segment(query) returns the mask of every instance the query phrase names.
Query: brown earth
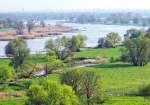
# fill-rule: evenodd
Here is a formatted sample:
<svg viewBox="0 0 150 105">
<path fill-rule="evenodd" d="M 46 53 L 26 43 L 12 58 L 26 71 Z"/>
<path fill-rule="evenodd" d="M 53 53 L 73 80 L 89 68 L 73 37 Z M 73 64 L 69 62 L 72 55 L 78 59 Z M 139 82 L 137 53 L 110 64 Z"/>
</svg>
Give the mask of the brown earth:
<svg viewBox="0 0 150 105">
<path fill-rule="evenodd" d="M 0 99 L 4 99 L 8 97 L 7 96 L 6 93 L 2 92 L 0 92 Z"/>
</svg>

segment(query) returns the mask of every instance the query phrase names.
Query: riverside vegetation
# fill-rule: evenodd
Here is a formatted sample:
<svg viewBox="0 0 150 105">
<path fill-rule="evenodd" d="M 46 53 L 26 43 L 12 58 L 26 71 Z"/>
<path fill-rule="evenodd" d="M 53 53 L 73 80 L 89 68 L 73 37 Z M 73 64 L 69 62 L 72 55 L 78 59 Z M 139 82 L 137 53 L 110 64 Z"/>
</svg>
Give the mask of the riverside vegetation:
<svg viewBox="0 0 150 105">
<path fill-rule="evenodd" d="M 149 71 L 150 65 L 149 66 L 150 57 L 150 51 L 149 30 L 145 31 L 137 30 L 128 30 L 123 42 L 120 37 L 117 33 L 112 33 L 108 34 L 105 38 L 99 40 L 96 48 L 87 49 L 83 50 L 79 50 L 84 47 L 86 38 L 81 35 L 74 36 L 71 38 L 62 37 L 55 40 L 49 40 L 45 46 L 48 52 L 47 54 L 35 55 L 31 55 L 29 50 L 26 45 L 26 42 L 22 39 L 18 38 L 10 41 L 6 47 L 6 54 L 9 58 L 0 60 L 0 101 L 0 105 L 150 105 L 150 98 L 149 100 L 150 93 L 150 76 L 149 78 L 150 70 Z M 83 61 L 86 59 L 92 59 L 96 60 L 105 58 L 109 61 L 105 62 L 97 63 L 95 65 L 91 66 L 76 67 L 76 64 L 71 64 L 74 62 L 78 62 L 77 66 L 84 65 Z M 46 70 L 44 74 L 40 76 L 35 76 L 34 73 L 43 69 Z"/>
</svg>

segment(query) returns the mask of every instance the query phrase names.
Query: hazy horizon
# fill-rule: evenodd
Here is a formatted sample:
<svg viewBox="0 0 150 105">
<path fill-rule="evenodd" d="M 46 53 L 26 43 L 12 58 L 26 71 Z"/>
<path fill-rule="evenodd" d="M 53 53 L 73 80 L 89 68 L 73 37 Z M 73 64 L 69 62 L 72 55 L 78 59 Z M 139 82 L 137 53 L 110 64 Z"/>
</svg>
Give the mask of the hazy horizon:
<svg viewBox="0 0 150 105">
<path fill-rule="evenodd" d="M 142 9 L 140 10 L 146 9 L 150 9 L 150 5 L 149 7 L 150 1 L 148 0 L 137 0 L 139 1 L 131 0 L 123 0 L 125 1 L 119 0 L 84 0 L 49 0 L 14 0 L 0 0 L 0 12 L 23 12 L 21 11 L 30 12 L 47 11 L 67 11 L 72 10 L 76 11 L 81 10 L 79 11 L 86 10 L 94 10 L 103 9 L 107 10 L 112 9 L 116 10 L 127 9 Z"/>
</svg>

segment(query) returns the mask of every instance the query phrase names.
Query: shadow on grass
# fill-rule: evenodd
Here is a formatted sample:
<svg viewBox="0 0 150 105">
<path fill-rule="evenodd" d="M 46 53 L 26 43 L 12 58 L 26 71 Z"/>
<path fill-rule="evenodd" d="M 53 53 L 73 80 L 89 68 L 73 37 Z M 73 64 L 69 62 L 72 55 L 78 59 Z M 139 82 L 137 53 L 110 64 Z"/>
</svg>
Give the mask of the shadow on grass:
<svg viewBox="0 0 150 105">
<path fill-rule="evenodd" d="M 121 68 L 132 67 L 132 65 L 130 64 L 125 64 L 119 63 L 113 64 L 115 63 L 111 63 L 107 64 L 102 64 L 94 66 L 90 66 L 90 67 L 97 68 Z"/>
</svg>

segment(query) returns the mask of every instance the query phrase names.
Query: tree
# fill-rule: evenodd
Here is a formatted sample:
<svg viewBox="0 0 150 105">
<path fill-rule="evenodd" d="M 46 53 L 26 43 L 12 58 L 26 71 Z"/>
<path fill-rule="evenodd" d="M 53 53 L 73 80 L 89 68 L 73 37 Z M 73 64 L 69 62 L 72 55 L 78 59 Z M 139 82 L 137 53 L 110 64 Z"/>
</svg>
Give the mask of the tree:
<svg viewBox="0 0 150 105">
<path fill-rule="evenodd" d="M 121 37 L 118 33 L 112 32 L 110 33 L 105 37 L 103 38 L 99 38 L 98 42 L 98 46 L 96 47 L 101 48 L 108 48 L 117 47 L 115 46 L 121 42 Z"/>
<path fill-rule="evenodd" d="M 114 47 L 121 41 L 121 37 L 118 33 L 112 32 L 108 34 L 106 38 L 106 42 L 110 42 L 112 45 L 112 47 Z"/>
<path fill-rule="evenodd" d="M 87 105 L 91 105 L 92 104 L 93 105 L 93 103 L 101 103 L 102 102 L 101 98 L 100 94 L 101 96 L 100 90 L 100 86 L 98 85 L 99 83 L 99 79 L 98 75 L 97 77 L 95 73 L 90 71 L 87 71 L 83 73 L 82 82 L 81 88 L 82 94 L 86 96 L 87 104 Z"/>
<path fill-rule="evenodd" d="M 125 39 L 129 39 L 136 38 L 143 36 L 144 36 L 145 32 L 144 34 L 144 31 L 136 29 L 132 28 L 134 29 L 131 29 L 127 30 L 126 34 L 124 35 Z"/>
<path fill-rule="evenodd" d="M 87 39 L 87 37 L 81 35 L 77 35 L 75 36 L 71 36 L 73 37 L 69 40 L 68 47 L 70 50 L 71 51 L 73 52 L 80 51 L 80 48 L 85 47 L 85 42 Z"/>
<path fill-rule="evenodd" d="M 63 66 L 64 68 L 64 63 L 60 60 L 58 59 L 54 52 L 50 51 L 48 52 L 46 58 L 47 56 L 47 62 L 45 66 L 46 74 L 51 73 L 55 70 L 60 69 L 61 67 L 61 70 Z"/>
<path fill-rule="evenodd" d="M 12 69 L 7 66 L 0 66 L 0 83 L 3 83 L 8 81 L 12 79 L 14 75 L 14 73 Z"/>
<path fill-rule="evenodd" d="M 122 56 L 125 56 L 129 62 L 130 62 L 135 66 L 143 66 L 147 64 L 149 62 L 150 58 L 150 43 L 149 39 L 145 38 L 135 38 L 137 39 L 132 39 L 126 40 L 124 44 L 125 46 L 125 50 L 123 51 Z"/>
<path fill-rule="evenodd" d="M 72 86 L 72 87 L 75 92 L 75 93 L 79 95 L 80 86 L 81 86 L 82 73 L 78 70 L 70 70 L 64 73 L 63 74 L 61 78 L 61 83 L 71 86 Z"/>
<path fill-rule="evenodd" d="M 31 31 L 34 27 L 34 22 L 31 20 L 30 19 L 27 23 L 28 34 L 29 33 L 31 33 Z"/>
<path fill-rule="evenodd" d="M 105 44 L 106 40 L 105 42 L 105 38 L 99 38 L 98 42 L 98 46 L 96 47 L 101 48 L 105 48 L 106 47 Z"/>
<path fill-rule="evenodd" d="M 23 29 L 24 31 L 24 25 L 22 21 L 16 21 L 15 26 L 16 31 L 18 35 L 23 35 L 24 33 Z"/>
<path fill-rule="evenodd" d="M 56 54 L 58 59 L 64 60 L 68 57 L 72 55 L 71 51 L 69 50 L 67 46 L 68 46 L 68 38 L 66 38 L 65 36 L 61 38 L 56 38 L 58 39 L 54 40 L 51 39 L 46 42 L 45 48 L 49 51 L 50 50 L 54 52 L 56 53 L 54 54 Z"/>
<path fill-rule="evenodd" d="M 29 88 L 28 94 L 29 98 L 27 102 L 26 101 L 26 105 L 46 105 L 45 102 L 46 104 L 46 100 L 48 96 L 48 94 L 43 87 L 37 84 L 32 85 L 34 84 L 32 84 Z"/>
<path fill-rule="evenodd" d="M 98 44 L 97 48 L 112 48 L 113 46 L 112 42 L 110 40 L 106 40 L 106 38 L 101 38 L 98 40 Z"/>
<path fill-rule="evenodd" d="M 43 28 L 44 27 L 46 26 L 46 23 L 42 20 L 41 19 L 40 24 Z"/>
<path fill-rule="evenodd" d="M 27 102 L 25 103 L 28 105 L 78 105 L 78 99 L 71 87 L 66 85 L 62 85 L 56 82 L 55 82 L 48 80 L 44 80 L 44 82 L 37 83 L 33 83 L 30 87 L 28 93 L 28 97 L 29 97 Z"/>
<path fill-rule="evenodd" d="M 146 32 L 145 37 L 150 39 L 150 32 Z"/>
<path fill-rule="evenodd" d="M 23 39 L 19 38 L 16 38 L 12 40 L 6 45 L 5 50 L 6 55 L 11 58 L 11 63 L 15 69 L 17 69 L 21 67 L 25 60 L 27 60 L 27 59 L 29 56 L 30 52 L 29 48 L 28 48 L 26 43 Z"/>
<path fill-rule="evenodd" d="M 66 85 L 72 86 L 72 87 L 76 94 L 80 97 L 84 97 L 85 99 L 85 96 L 87 101 L 85 102 L 89 105 L 92 104 L 92 105 L 96 103 L 101 103 L 105 100 L 101 99 L 104 97 L 102 97 L 102 93 L 100 91 L 99 78 L 94 72 L 86 71 L 82 72 L 79 70 L 70 70 L 72 71 L 68 71 L 62 75 L 61 80 L 61 82 L 64 84 L 68 84 Z"/>
</svg>

